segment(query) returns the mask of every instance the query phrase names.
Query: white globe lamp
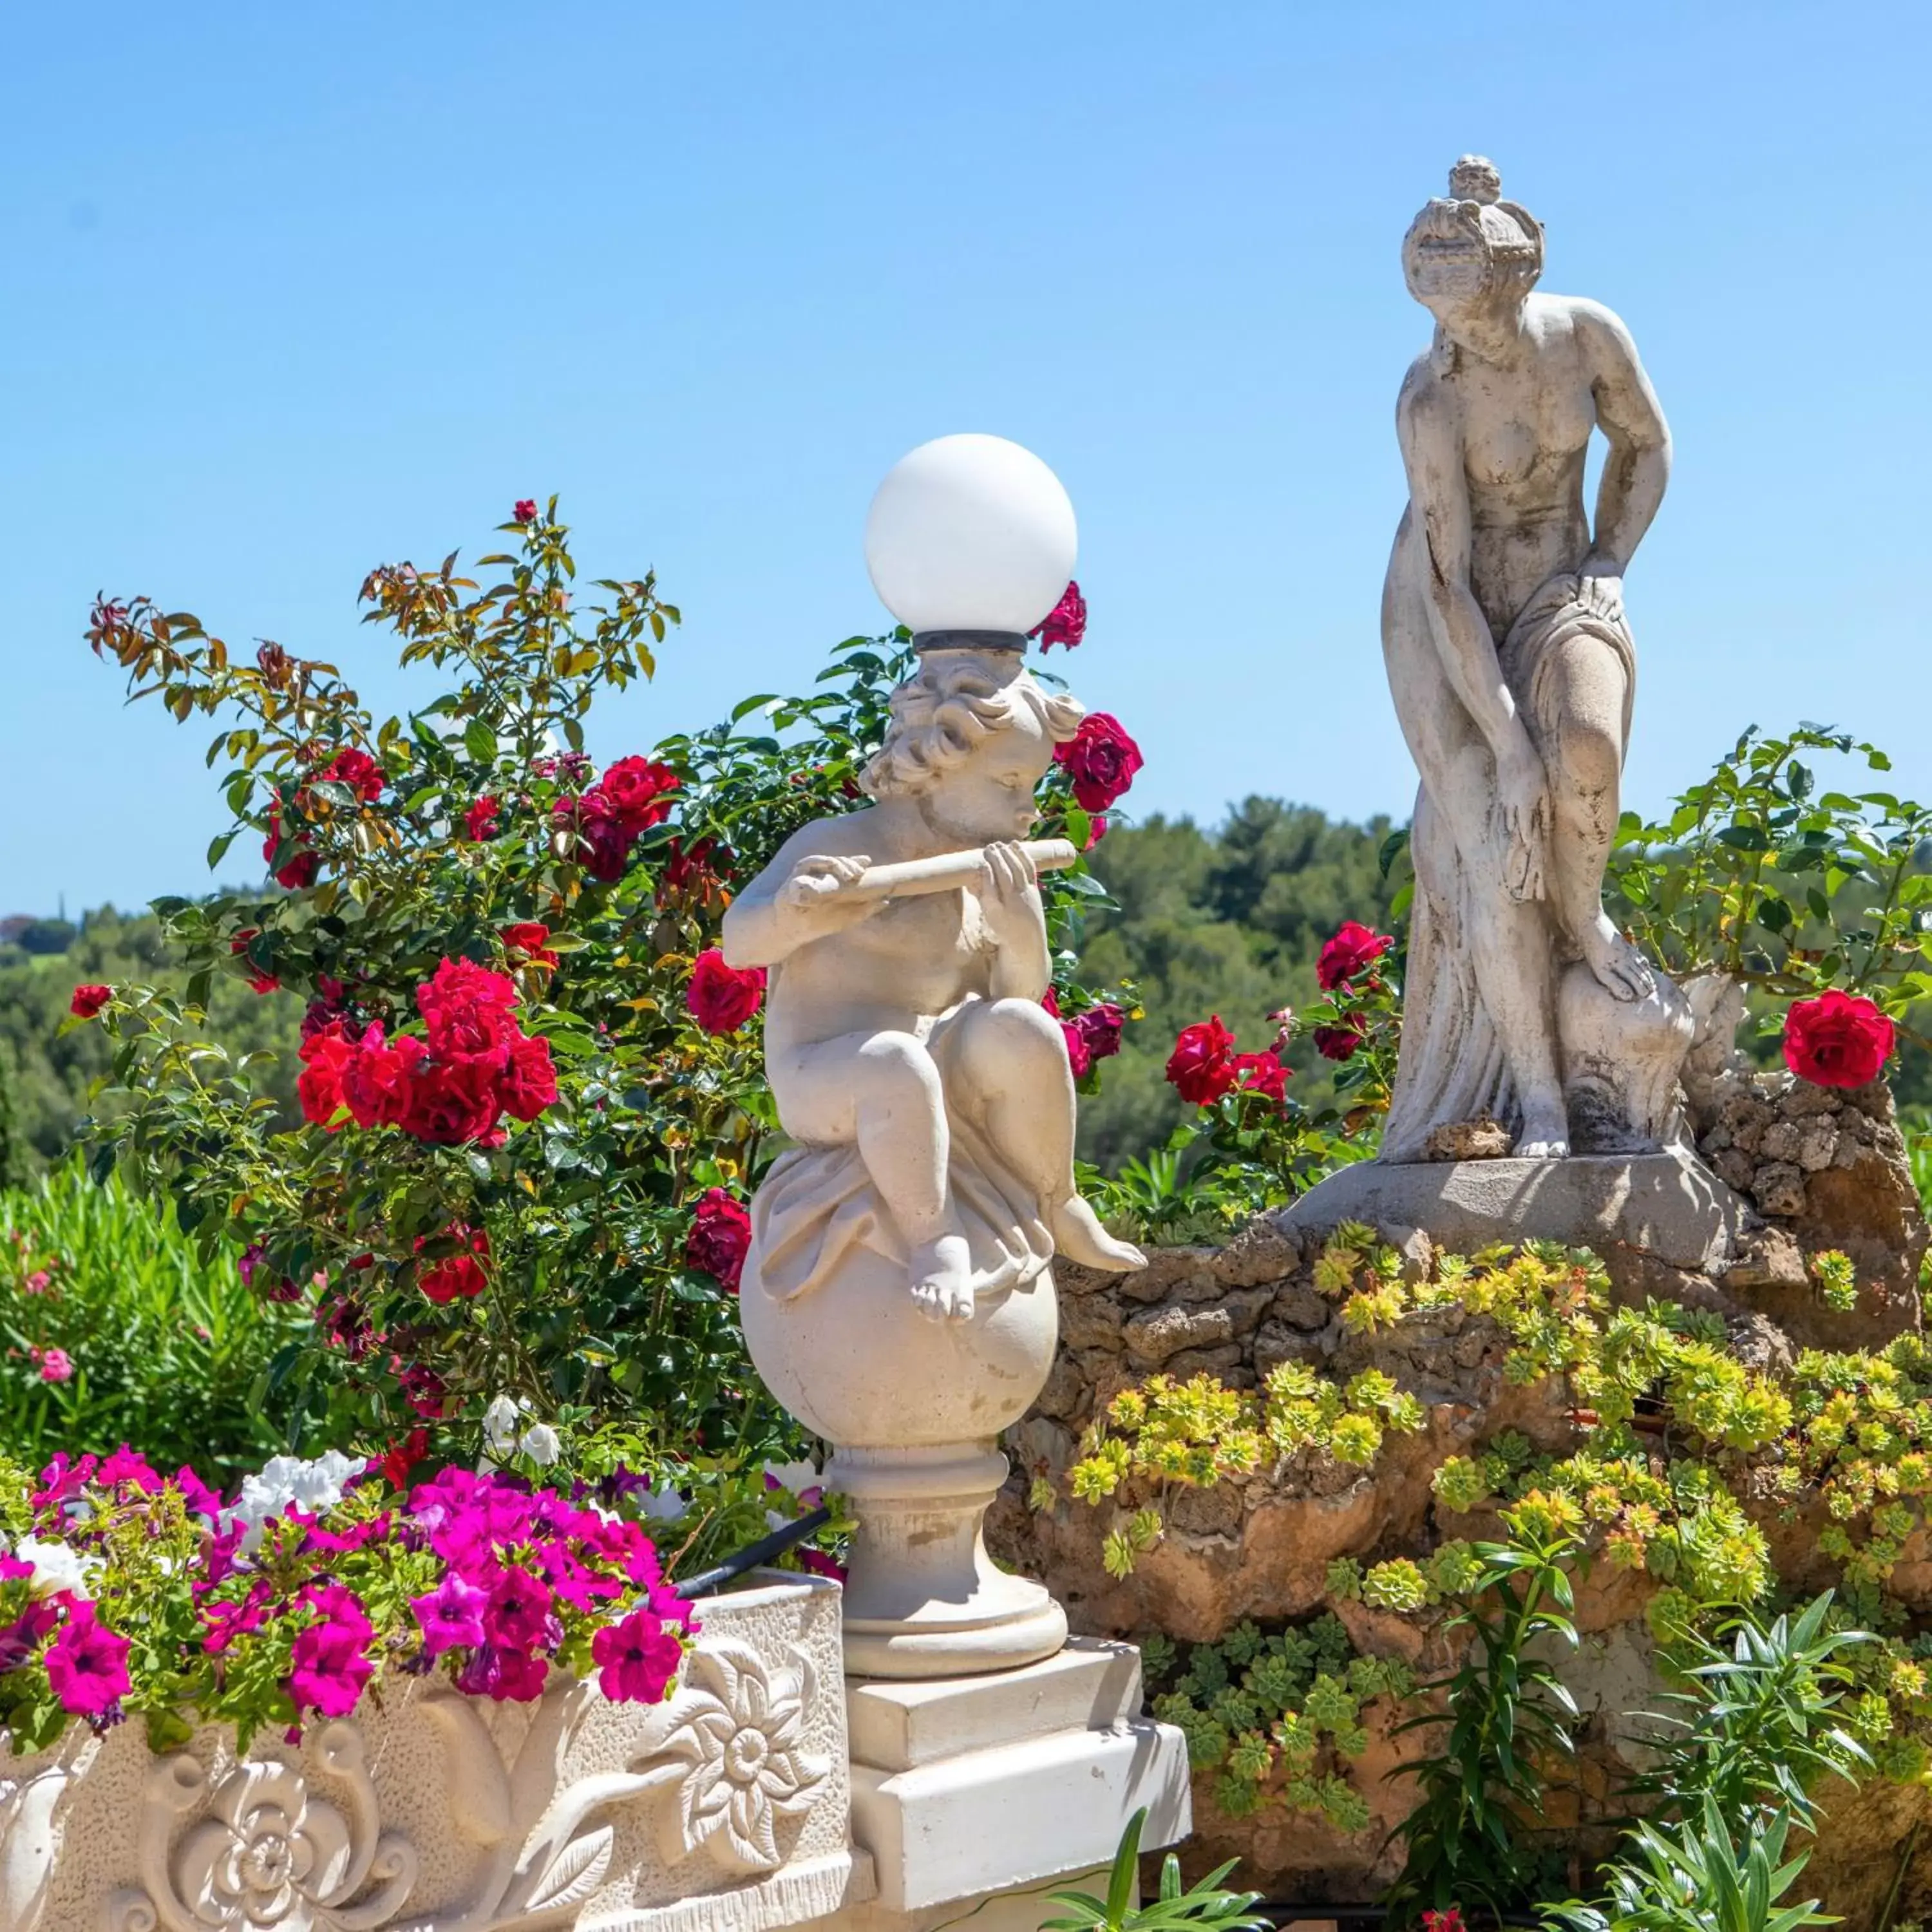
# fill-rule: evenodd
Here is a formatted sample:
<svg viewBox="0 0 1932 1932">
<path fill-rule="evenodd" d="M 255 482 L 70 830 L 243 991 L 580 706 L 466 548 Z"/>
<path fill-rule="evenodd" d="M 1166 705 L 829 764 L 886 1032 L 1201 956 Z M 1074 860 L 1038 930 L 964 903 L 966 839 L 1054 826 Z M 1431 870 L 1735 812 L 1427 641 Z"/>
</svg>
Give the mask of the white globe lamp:
<svg viewBox="0 0 1932 1932">
<path fill-rule="evenodd" d="M 964 434 L 940 437 L 913 449 L 889 471 L 872 500 L 866 526 L 866 558 L 873 585 L 888 610 L 916 634 L 980 634 L 1020 640 L 1049 616 L 1075 573 L 1078 530 L 1071 502 L 1056 475 L 1036 455 L 1014 442 L 988 434 Z"/>
</svg>

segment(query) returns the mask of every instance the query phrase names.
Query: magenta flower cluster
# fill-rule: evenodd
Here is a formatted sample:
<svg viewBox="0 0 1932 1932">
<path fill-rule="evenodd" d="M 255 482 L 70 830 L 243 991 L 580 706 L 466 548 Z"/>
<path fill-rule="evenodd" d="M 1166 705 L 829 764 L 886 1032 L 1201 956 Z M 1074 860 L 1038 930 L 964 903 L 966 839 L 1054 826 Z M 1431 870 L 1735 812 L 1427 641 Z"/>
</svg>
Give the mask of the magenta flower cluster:
<svg viewBox="0 0 1932 1932">
<path fill-rule="evenodd" d="M 667 1694 L 698 1622 L 662 1575 L 657 1551 L 641 1523 L 508 1475 L 449 1468 L 402 1496 L 373 1463 L 338 1502 L 311 1512 L 292 1502 L 263 1522 L 230 1509 L 188 1468 L 165 1478 L 125 1447 L 110 1457 L 57 1456 L 35 1483 L 0 1463 L 0 1522 L 31 1526 L 0 1543 L 0 1723 L 24 1749 L 50 1739 L 72 1717 L 105 1730 L 128 1712 L 226 1717 L 242 1729 L 346 1714 L 380 1670 L 445 1671 L 463 1691 L 501 1700 L 536 1699 L 554 1667 L 592 1675 L 613 1700 L 654 1702 Z M 182 1632 L 174 1643 L 132 1646 L 130 1634 Z"/>
</svg>

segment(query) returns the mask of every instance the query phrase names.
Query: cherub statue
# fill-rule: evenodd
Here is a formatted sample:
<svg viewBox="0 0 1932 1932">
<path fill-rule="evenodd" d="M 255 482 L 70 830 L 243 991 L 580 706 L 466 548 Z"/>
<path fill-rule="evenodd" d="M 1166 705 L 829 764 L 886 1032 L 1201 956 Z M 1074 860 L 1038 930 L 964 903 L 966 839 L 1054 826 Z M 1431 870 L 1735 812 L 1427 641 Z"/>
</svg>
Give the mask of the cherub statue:
<svg viewBox="0 0 1932 1932">
<path fill-rule="evenodd" d="M 765 1037 L 766 1071 L 784 1132 L 800 1144 L 776 1162 L 754 1202 L 754 1248 L 746 1280 L 786 1300 L 820 1286 L 856 1244 L 904 1263 L 909 1293 L 929 1317 L 958 1323 L 972 1317 L 976 1294 L 1030 1280 L 1058 1252 L 1090 1267 L 1123 1272 L 1144 1264 L 1138 1250 L 1108 1234 L 1075 1186 L 1073 1079 L 1060 1028 L 1041 1005 L 1052 973 L 1036 869 L 1022 842 L 1034 825 L 1036 784 L 1084 714 L 1073 698 L 1046 691 L 1026 672 L 1019 648 L 934 642 L 922 648 L 920 670 L 893 694 L 886 740 L 860 778 L 872 806 L 812 823 L 793 836 L 727 913 L 722 946 L 732 964 L 770 968 Z M 879 867 L 892 866 L 902 884 L 881 891 Z"/>
</svg>

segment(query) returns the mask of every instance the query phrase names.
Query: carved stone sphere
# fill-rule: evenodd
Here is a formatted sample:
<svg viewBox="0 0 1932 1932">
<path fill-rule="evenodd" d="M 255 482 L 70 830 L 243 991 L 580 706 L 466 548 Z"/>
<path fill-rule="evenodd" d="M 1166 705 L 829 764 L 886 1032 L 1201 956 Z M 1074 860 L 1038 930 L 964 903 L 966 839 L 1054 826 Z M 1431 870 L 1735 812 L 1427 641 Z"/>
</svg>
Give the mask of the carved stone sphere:
<svg viewBox="0 0 1932 1932">
<path fill-rule="evenodd" d="M 772 1299 L 747 1267 L 740 1294 L 740 1316 L 750 1355 L 773 1396 L 816 1435 L 844 1448 L 892 1449 L 988 1442 L 1025 1415 L 1049 1374 L 1058 1336 L 1056 1298 L 1050 1269 L 1023 1286 L 980 1294 L 971 1318 L 959 1322 L 932 1320 L 914 1304 L 904 1266 L 865 1250 L 851 1255 L 825 1284 L 784 1302 Z"/>
</svg>

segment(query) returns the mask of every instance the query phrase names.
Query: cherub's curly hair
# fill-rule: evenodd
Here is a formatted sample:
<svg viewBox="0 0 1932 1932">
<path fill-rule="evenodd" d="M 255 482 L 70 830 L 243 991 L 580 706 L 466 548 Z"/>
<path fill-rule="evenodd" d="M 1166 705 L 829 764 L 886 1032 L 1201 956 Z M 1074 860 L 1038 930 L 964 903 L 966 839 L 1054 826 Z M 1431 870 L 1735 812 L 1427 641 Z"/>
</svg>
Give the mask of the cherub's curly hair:
<svg viewBox="0 0 1932 1932">
<path fill-rule="evenodd" d="M 1085 710 L 1071 695 L 1046 691 L 1024 670 L 1003 682 L 979 663 L 934 654 L 894 692 L 890 701 L 890 720 L 883 744 L 860 776 L 860 788 L 875 800 L 918 795 L 931 789 L 943 772 L 962 761 L 974 747 L 1024 707 L 1037 718 L 1054 745 L 1068 742 L 1076 736 Z"/>
</svg>

